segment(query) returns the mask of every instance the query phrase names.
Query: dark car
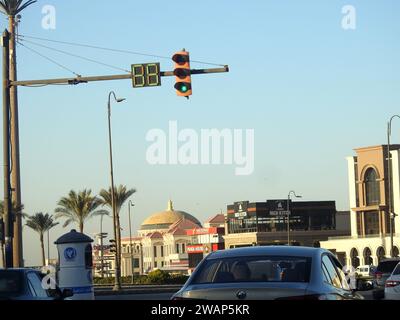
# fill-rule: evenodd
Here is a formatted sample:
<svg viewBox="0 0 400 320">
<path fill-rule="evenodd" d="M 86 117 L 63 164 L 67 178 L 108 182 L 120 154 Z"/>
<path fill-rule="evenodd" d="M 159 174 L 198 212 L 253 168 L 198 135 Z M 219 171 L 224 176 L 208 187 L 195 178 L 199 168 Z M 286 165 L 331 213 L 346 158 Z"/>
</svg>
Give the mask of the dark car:
<svg viewBox="0 0 400 320">
<path fill-rule="evenodd" d="M 302 300 L 363 300 L 362 296 L 350 288 L 347 277 L 343 271 L 343 267 L 334 255 L 327 250 L 315 248 L 280 246 L 267 246 L 265 247 L 251 247 L 213 252 L 206 257 L 197 268 L 181 290 L 172 297 L 173 300 Z"/>
<path fill-rule="evenodd" d="M 54 289 L 45 289 L 42 283 L 43 278 L 45 275 L 38 271 L 33 269 L 0 269 L 0 300 L 62 300 L 73 295 L 70 289 L 62 291 L 57 287 Z"/>
<path fill-rule="evenodd" d="M 399 262 L 400 262 L 400 258 L 394 258 L 390 259 L 386 259 L 380 262 L 378 265 L 374 275 L 374 284 L 373 297 L 375 300 L 379 300 L 384 298 L 385 284 L 387 279 L 389 278 Z"/>
</svg>

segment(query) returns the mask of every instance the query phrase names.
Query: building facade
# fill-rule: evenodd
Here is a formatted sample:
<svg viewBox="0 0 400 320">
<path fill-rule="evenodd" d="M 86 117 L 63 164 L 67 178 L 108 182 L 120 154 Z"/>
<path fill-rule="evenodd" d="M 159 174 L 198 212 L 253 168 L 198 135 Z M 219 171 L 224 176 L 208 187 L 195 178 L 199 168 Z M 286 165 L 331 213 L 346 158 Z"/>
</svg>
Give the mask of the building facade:
<svg viewBox="0 0 400 320">
<path fill-rule="evenodd" d="M 347 157 L 348 168 L 351 232 L 351 237 L 331 238 L 320 245 L 336 253 L 342 263 L 356 267 L 360 265 L 377 265 L 379 261 L 387 257 L 399 255 L 400 241 L 399 235 L 400 227 L 400 220 L 398 216 L 390 220 L 389 207 L 389 193 L 391 193 L 392 211 L 398 215 L 400 211 L 400 145 L 392 145 L 390 149 L 392 177 L 389 184 L 389 165 L 387 159 L 388 150 L 387 146 L 377 146 L 355 149 L 356 156 Z M 393 250 L 391 244 L 391 228 L 393 232 Z"/>
<path fill-rule="evenodd" d="M 187 248 L 193 238 L 187 234 L 187 230 L 203 228 L 201 224 L 194 216 L 186 212 L 174 209 L 172 201 L 168 201 L 168 208 L 164 211 L 154 213 L 145 220 L 138 231 L 138 236 L 132 239 L 128 238 L 122 238 L 122 253 L 121 272 L 122 276 L 128 276 L 132 274 L 132 269 L 134 273 L 145 274 L 151 271 L 158 269 L 170 272 L 181 273 L 187 273 L 189 268 L 189 261 Z M 132 242 L 132 250 L 130 247 Z"/>
<path fill-rule="evenodd" d="M 350 229 L 336 230 L 336 207 L 334 201 L 293 202 L 286 200 L 270 200 L 265 202 L 261 202 L 251 203 L 247 201 L 237 202 L 227 207 L 225 244 L 225 248 L 231 248 L 256 245 L 285 245 L 289 244 L 294 245 L 309 246 L 320 247 L 320 241 L 327 240 L 329 237 L 350 235 Z M 289 227 L 288 225 L 287 214 L 289 208 Z"/>
</svg>

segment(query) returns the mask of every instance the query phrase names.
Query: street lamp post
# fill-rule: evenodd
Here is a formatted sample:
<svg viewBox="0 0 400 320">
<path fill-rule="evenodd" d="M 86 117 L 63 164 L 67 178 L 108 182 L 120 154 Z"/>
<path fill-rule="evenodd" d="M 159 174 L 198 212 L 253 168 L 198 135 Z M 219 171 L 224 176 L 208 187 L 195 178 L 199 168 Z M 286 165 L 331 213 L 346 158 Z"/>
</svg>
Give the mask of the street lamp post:
<svg viewBox="0 0 400 320">
<path fill-rule="evenodd" d="M 131 267 L 131 273 L 132 271 L 131 279 L 131 283 L 134 284 L 134 272 L 133 255 L 132 238 L 131 220 L 131 215 L 130 208 L 136 206 L 131 202 L 133 201 L 129 200 L 128 205 L 129 226 L 130 242 L 130 249 Z"/>
<path fill-rule="evenodd" d="M 400 115 L 395 115 L 390 118 L 388 125 L 387 136 L 388 140 L 387 151 L 388 174 L 388 212 L 389 216 L 390 238 L 390 256 L 393 257 L 394 255 L 393 249 L 394 247 L 394 231 L 393 233 L 394 227 L 394 219 L 396 215 L 395 214 L 393 209 L 392 200 L 392 172 L 391 155 L 390 151 L 391 141 L 390 142 L 391 134 L 392 122 L 395 118 L 399 118 L 400 120 Z"/>
<path fill-rule="evenodd" d="M 120 263 L 121 261 L 120 257 L 121 251 L 119 235 L 119 229 L 118 231 L 120 225 L 118 219 L 116 210 L 115 197 L 114 183 L 113 168 L 112 141 L 111 128 L 111 97 L 113 96 L 115 101 L 118 103 L 122 102 L 126 99 L 121 99 L 117 98 L 115 92 L 111 91 L 108 97 L 108 120 L 109 142 L 109 150 L 110 166 L 111 188 L 111 195 L 112 209 L 114 232 L 116 246 L 115 259 L 115 281 L 113 289 L 115 291 L 119 291 L 121 288 L 121 283 L 120 279 L 121 273 L 121 267 Z"/>
<path fill-rule="evenodd" d="M 48 229 L 47 232 L 47 251 L 48 261 L 47 265 L 49 266 L 50 264 L 50 229 Z"/>
<path fill-rule="evenodd" d="M 103 239 L 103 215 L 104 217 L 103 213 L 100 218 L 100 250 L 101 268 L 101 278 L 104 278 L 104 249 L 103 244 L 104 246 Z"/>
<path fill-rule="evenodd" d="M 292 193 L 296 198 L 302 198 L 302 196 L 296 194 L 295 191 L 291 191 L 288 193 L 287 210 L 287 245 L 290 246 L 290 214 L 291 216 L 290 207 L 291 197 Z"/>
</svg>

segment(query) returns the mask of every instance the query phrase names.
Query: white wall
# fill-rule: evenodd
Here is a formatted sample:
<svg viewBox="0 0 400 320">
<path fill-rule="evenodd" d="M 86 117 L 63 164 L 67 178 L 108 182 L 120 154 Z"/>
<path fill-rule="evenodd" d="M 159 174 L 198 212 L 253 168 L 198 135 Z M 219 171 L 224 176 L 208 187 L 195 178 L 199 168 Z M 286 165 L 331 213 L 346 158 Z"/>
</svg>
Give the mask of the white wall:
<svg viewBox="0 0 400 320">
<path fill-rule="evenodd" d="M 393 188 L 393 204 L 394 212 L 398 215 L 400 214 L 400 161 L 399 150 L 394 150 L 396 151 L 391 151 L 392 156 Z M 400 234 L 400 217 L 398 216 L 395 219 L 395 230 L 397 234 Z"/>
</svg>

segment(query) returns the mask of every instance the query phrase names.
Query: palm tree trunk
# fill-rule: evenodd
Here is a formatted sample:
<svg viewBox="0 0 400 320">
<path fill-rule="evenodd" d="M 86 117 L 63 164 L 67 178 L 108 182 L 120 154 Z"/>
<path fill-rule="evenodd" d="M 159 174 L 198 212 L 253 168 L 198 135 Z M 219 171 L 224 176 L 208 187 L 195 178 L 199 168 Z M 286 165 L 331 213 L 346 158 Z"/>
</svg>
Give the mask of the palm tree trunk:
<svg viewBox="0 0 400 320">
<path fill-rule="evenodd" d="M 44 240 L 43 234 L 41 232 L 40 237 L 41 246 L 42 256 L 42 266 L 45 266 L 46 265 L 45 260 L 45 255 Z"/>
<path fill-rule="evenodd" d="M 84 224 L 82 220 L 79 224 L 80 233 L 83 233 L 84 229 Z"/>
</svg>

